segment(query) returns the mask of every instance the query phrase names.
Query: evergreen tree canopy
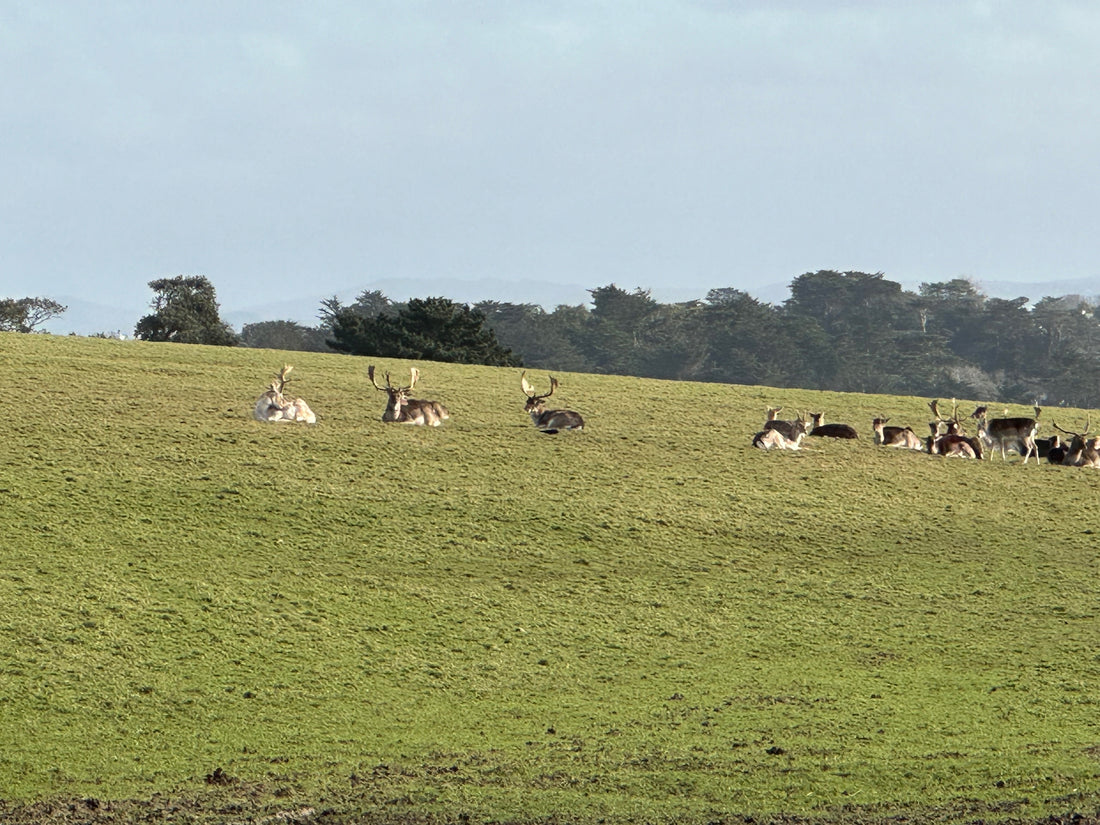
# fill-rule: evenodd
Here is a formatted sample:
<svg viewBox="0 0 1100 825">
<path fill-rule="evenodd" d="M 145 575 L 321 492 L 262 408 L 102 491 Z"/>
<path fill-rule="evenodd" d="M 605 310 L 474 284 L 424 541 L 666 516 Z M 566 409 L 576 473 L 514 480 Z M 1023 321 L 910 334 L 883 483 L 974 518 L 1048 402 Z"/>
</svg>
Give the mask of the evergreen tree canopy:
<svg viewBox="0 0 1100 825">
<path fill-rule="evenodd" d="M 135 328 L 135 338 L 150 341 L 235 346 L 240 342 L 231 327 L 220 319 L 214 288 L 208 279 L 202 276 L 181 276 L 153 280 L 148 284 L 156 293 L 151 305 L 155 312 L 140 319 Z"/>
<path fill-rule="evenodd" d="M 485 313 L 445 298 L 432 297 L 425 299 L 413 299 L 394 316 L 383 314 L 367 316 L 350 307 L 341 310 L 333 316 L 331 348 L 350 354 L 499 366 L 519 366 L 521 361 L 501 345 L 492 329 L 487 326 Z"/>
</svg>

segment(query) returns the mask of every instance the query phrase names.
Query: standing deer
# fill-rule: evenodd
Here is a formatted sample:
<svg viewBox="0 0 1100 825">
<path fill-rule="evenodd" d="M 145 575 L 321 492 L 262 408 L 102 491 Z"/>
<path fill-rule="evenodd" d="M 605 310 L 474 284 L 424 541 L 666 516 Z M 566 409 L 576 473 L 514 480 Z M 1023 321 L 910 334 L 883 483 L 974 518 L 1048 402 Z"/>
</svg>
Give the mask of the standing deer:
<svg viewBox="0 0 1100 825">
<path fill-rule="evenodd" d="M 316 416 L 302 398 L 297 398 L 292 402 L 288 402 L 283 394 L 289 379 L 289 375 L 293 368 L 291 365 L 285 365 L 276 375 L 269 387 L 256 402 L 254 409 L 254 418 L 260 421 L 273 422 L 284 422 L 299 421 L 309 424 L 316 423 Z"/>
<path fill-rule="evenodd" d="M 858 439 L 858 433 L 851 425 L 839 423 L 825 424 L 823 413 L 810 413 L 810 422 L 811 428 L 808 434 L 813 437 L 829 437 L 843 439 Z"/>
<path fill-rule="evenodd" d="M 882 417 L 874 418 L 872 424 L 875 435 L 875 445 L 900 448 L 921 450 L 924 446 L 920 439 L 910 427 L 889 427 L 885 426 L 889 419 Z"/>
<path fill-rule="evenodd" d="M 562 430 L 583 429 L 584 423 L 582 416 L 577 412 L 566 409 L 546 409 L 546 399 L 552 396 L 558 385 L 558 380 L 551 375 L 549 393 L 538 395 L 526 378 L 525 370 L 521 375 L 521 387 L 527 398 L 525 409 L 540 432 L 548 434 L 555 434 Z"/>
<path fill-rule="evenodd" d="M 415 425 L 439 426 L 442 422 L 450 417 L 445 407 L 437 401 L 410 398 L 409 394 L 413 389 L 419 377 L 419 370 L 414 367 L 410 369 L 411 376 L 410 385 L 403 387 L 394 387 L 391 382 L 389 371 L 384 374 L 386 386 L 382 387 L 376 382 L 374 365 L 369 365 L 368 370 L 369 378 L 375 388 L 388 394 L 388 401 L 381 421 L 404 423 Z"/>
<path fill-rule="evenodd" d="M 1039 406 L 1034 406 L 1035 418 L 1012 417 L 989 419 L 986 405 L 978 406 L 970 417 L 978 420 L 978 437 L 991 448 L 999 445 L 1003 461 L 1007 461 L 1006 452 L 1013 451 L 1024 457 L 1024 465 L 1031 456 L 1035 457 L 1038 466 L 1039 460 L 1035 439 L 1038 428 L 1038 420 L 1041 410 Z"/>
<path fill-rule="evenodd" d="M 1087 435 L 1091 422 L 1090 414 L 1083 433 L 1077 433 L 1062 429 L 1052 422 L 1053 426 L 1061 432 L 1071 437 L 1069 444 L 1066 448 L 1061 463 L 1065 466 L 1092 467 L 1100 467 L 1100 437 Z"/>
</svg>

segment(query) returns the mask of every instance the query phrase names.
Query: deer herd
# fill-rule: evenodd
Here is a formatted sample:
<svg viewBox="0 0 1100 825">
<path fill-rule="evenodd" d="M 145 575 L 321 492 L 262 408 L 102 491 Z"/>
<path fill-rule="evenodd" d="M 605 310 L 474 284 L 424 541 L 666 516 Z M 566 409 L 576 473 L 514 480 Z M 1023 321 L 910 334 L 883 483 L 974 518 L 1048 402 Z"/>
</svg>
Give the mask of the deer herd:
<svg viewBox="0 0 1100 825">
<path fill-rule="evenodd" d="M 978 406 L 967 418 L 975 422 L 973 435 L 967 434 L 956 402 L 949 417 L 942 412 L 937 399 L 928 403 L 934 420 L 928 422 L 929 434 L 921 438 L 910 426 L 888 426 L 889 417 L 877 416 L 871 422 L 874 445 L 926 452 L 932 455 L 977 459 L 999 452 L 1004 462 L 1010 452 L 1021 456 L 1025 465 L 1033 458 L 1067 466 L 1100 467 L 1100 436 L 1090 436 L 1091 414 L 1082 432 L 1069 431 L 1051 422 L 1057 433 L 1047 438 L 1037 438 L 1041 408 L 1034 406 L 1034 417 L 991 417 L 986 405 Z M 805 438 L 859 439 L 859 433 L 850 424 L 825 422 L 823 413 L 800 414 L 794 419 L 778 419 L 783 407 L 768 407 L 763 428 L 752 437 L 752 446 L 765 450 L 800 450 Z M 374 365 L 369 366 L 367 375 L 374 388 L 386 394 L 387 402 L 381 417 L 382 422 L 438 427 L 451 417 L 446 407 L 438 401 L 410 397 L 420 377 L 419 369 L 411 367 L 408 386 L 393 384 L 389 371 L 383 374 L 384 385 L 379 385 Z M 290 399 L 286 392 L 292 365 L 283 366 L 254 405 L 254 416 L 258 421 L 316 423 L 317 417 L 303 398 Z M 526 370 L 520 375 L 520 386 L 526 398 L 524 410 L 529 414 L 537 432 L 548 434 L 584 429 L 584 418 L 571 409 L 549 408 L 547 402 L 559 387 L 557 378 L 549 376 L 549 391 L 539 394 L 528 380 Z"/>
<path fill-rule="evenodd" d="M 374 364 L 368 367 L 368 378 L 374 388 L 387 394 L 387 402 L 381 418 L 382 422 L 429 426 L 438 426 L 451 417 L 448 411 L 439 401 L 411 398 L 410 394 L 414 389 L 420 374 L 417 367 L 410 368 L 410 380 L 408 386 L 396 386 L 392 383 L 389 371 L 384 373 L 385 387 L 377 382 Z M 278 372 L 266 391 L 258 399 L 254 408 L 254 419 L 266 422 L 293 422 L 316 423 L 317 417 L 302 398 L 288 400 L 285 392 L 292 366 L 286 365 Z M 521 388 L 526 396 L 525 412 L 529 413 L 538 433 L 555 434 L 565 430 L 579 430 L 584 428 L 584 421 L 580 413 L 567 409 L 548 409 L 546 403 L 560 384 L 552 375 L 549 379 L 550 391 L 538 395 L 527 379 L 525 370 L 520 377 Z"/>
<path fill-rule="evenodd" d="M 1037 438 L 1041 408 L 1034 406 L 1035 417 L 990 417 L 987 405 L 980 405 L 967 417 L 975 422 L 975 435 L 968 435 L 955 403 L 950 418 L 941 413 L 938 399 L 928 403 L 934 419 L 928 423 L 929 435 L 921 439 L 910 426 L 887 426 L 888 418 L 882 416 L 872 419 L 874 445 L 921 451 L 940 456 L 979 459 L 999 452 L 1004 462 L 1009 452 L 1022 456 L 1024 465 L 1033 458 L 1037 465 L 1043 457 L 1051 464 L 1084 467 L 1100 467 L 1100 436 L 1087 435 L 1092 422 L 1090 414 L 1082 433 L 1066 430 L 1051 421 L 1055 430 L 1068 437 L 1068 441 L 1056 434 L 1046 438 Z M 762 430 L 753 435 L 752 446 L 764 449 L 800 449 L 805 437 L 858 438 L 858 433 L 849 425 L 824 423 L 822 413 L 811 413 L 808 421 L 803 413 L 793 420 L 777 419 L 782 407 L 768 407 Z"/>
</svg>

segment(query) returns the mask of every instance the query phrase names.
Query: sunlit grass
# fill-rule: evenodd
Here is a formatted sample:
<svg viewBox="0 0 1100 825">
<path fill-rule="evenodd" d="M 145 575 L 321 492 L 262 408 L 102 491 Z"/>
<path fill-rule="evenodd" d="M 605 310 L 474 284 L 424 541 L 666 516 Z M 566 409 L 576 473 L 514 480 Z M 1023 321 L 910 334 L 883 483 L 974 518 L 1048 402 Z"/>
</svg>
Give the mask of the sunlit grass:
<svg viewBox="0 0 1100 825">
<path fill-rule="evenodd" d="M 367 360 L 340 356 L 4 334 L 0 339 L 10 409 L 0 450 L 0 789 L 15 800 L 68 795 L 120 798 L 199 788 L 213 770 L 350 810 L 409 810 L 504 818 L 643 819 L 779 812 L 824 815 L 846 805 L 901 811 L 922 807 L 1019 815 L 1097 807 L 1100 742 L 1100 624 L 1092 505 L 1100 476 L 1090 470 L 951 460 L 872 446 L 869 421 L 878 414 L 926 430 L 927 400 L 563 374 L 556 399 L 584 414 L 588 429 L 551 438 L 533 431 L 515 370 L 421 363 L 421 394 L 446 403 L 453 418 L 438 429 L 382 424 L 385 398 L 366 381 Z M 800 453 L 763 453 L 748 446 L 769 405 L 853 423 L 861 442 L 810 442 Z M 285 360 L 296 366 L 291 386 L 320 416 L 317 426 L 255 423 L 251 405 Z M 409 364 L 378 361 L 397 376 Z"/>
</svg>

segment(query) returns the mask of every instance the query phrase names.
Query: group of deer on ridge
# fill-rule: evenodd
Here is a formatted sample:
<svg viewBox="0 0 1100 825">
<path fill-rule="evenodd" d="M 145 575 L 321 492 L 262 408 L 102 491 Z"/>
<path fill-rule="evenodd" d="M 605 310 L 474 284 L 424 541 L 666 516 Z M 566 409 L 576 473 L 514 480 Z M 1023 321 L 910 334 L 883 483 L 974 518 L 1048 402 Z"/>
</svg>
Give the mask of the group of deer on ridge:
<svg viewBox="0 0 1100 825">
<path fill-rule="evenodd" d="M 889 418 L 877 417 L 872 420 L 875 445 L 925 451 L 934 455 L 978 459 L 999 450 L 1004 461 L 1010 451 L 1022 456 L 1025 464 L 1034 456 L 1037 465 L 1044 456 L 1049 463 L 1070 466 L 1100 467 L 1100 436 L 1087 436 L 1091 423 L 1090 415 L 1082 433 L 1065 430 L 1052 421 L 1053 428 L 1070 438 L 1066 441 L 1056 434 L 1046 438 L 1037 438 L 1041 408 L 1036 405 L 1034 417 L 990 418 L 986 405 L 978 406 L 969 417 L 977 421 L 976 436 L 966 435 L 956 404 L 949 419 L 941 415 L 938 399 L 928 404 L 936 420 L 929 421 L 930 435 L 921 439 L 910 427 L 886 426 Z M 809 421 L 802 413 L 794 420 L 780 420 L 776 417 L 783 407 L 767 408 L 763 429 L 752 437 L 753 446 L 762 449 L 799 449 L 805 437 L 858 438 L 856 430 L 848 424 L 825 424 L 823 413 L 810 413 Z"/>
<path fill-rule="evenodd" d="M 419 378 L 419 369 L 410 368 L 411 378 L 408 386 L 393 386 L 389 372 L 384 373 L 385 386 L 380 386 L 375 377 L 375 369 L 372 364 L 368 369 L 368 377 L 375 388 L 387 394 L 387 402 L 381 421 L 416 425 L 437 426 L 451 417 L 446 409 L 439 401 L 411 398 L 410 394 Z M 288 365 L 282 368 L 266 390 L 257 400 L 254 410 L 254 419 L 267 422 L 291 422 L 316 423 L 316 416 L 302 397 L 290 401 L 285 393 L 292 366 Z M 547 399 L 553 395 L 560 382 L 551 375 L 549 392 L 539 395 L 526 378 L 525 370 L 521 376 L 521 388 L 527 398 L 525 409 L 540 433 L 555 434 L 563 430 L 579 430 L 584 428 L 583 417 L 572 409 L 547 409 Z"/>
</svg>

